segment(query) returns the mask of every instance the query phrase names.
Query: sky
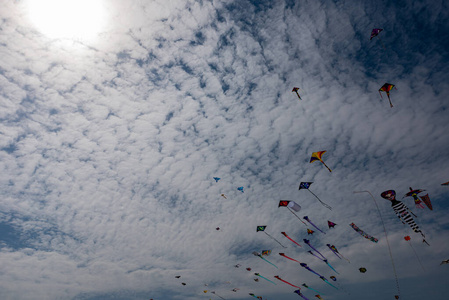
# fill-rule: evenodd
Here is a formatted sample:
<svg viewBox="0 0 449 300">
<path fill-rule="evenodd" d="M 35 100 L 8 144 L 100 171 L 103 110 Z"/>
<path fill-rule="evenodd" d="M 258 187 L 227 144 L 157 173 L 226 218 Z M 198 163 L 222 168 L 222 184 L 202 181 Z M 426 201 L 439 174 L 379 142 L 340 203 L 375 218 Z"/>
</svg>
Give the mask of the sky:
<svg viewBox="0 0 449 300">
<path fill-rule="evenodd" d="M 116 299 L 192 300 L 197 299 L 251 299 L 249 292 L 270 300 L 300 300 L 293 287 L 275 279 L 275 275 L 299 287 L 306 298 L 314 300 L 317 293 L 302 286 L 303 282 L 319 291 L 323 300 L 378 299 L 442 299 L 449 293 L 449 265 L 440 262 L 449 259 L 449 186 L 440 185 L 449 180 L 449 64 L 449 10 L 447 1 L 332 1 L 328 0 L 224 1 L 154 0 L 66 1 L 65 5 L 42 0 L 0 0 L 0 213 L 0 299 L 62 299 L 85 300 Z M 422 237 L 397 218 L 390 203 L 379 195 L 385 190 L 395 190 L 399 199 L 411 210 L 429 245 L 422 242 Z M 403 198 L 410 188 L 426 190 L 434 210 L 416 208 L 412 197 Z M 295 201 L 301 208 L 298 218 L 306 216 L 325 233 L 303 223 L 284 207 L 277 207 L 280 199 Z M 296 259 L 331 281 L 335 288 L 279 253 Z M 311 254 L 303 238 L 324 256 L 339 274 Z M 377 91 L 385 82 L 396 85 L 390 94 L 392 105 Z M 333 172 L 329 172 L 320 161 L 309 163 L 312 152 L 326 151 L 322 158 Z M 313 182 L 309 189 L 332 209 L 325 208 L 308 190 L 298 190 L 299 182 Z M 351 222 L 378 240 L 377 244 L 363 237 L 350 227 Z M 325 244 L 334 245 L 349 262 L 334 255 Z M 251 253 L 272 250 L 266 262 Z M 370 40 L 372 28 L 383 28 L 378 37 Z M 285 232 L 303 247 L 299 247 L 280 234 Z M 255 231 L 261 225 L 267 226 L 264 233 Z M 257 272 L 274 283 L 261 278 L 255 282 Z M 301 99 L 291 90 L 298 86 Z M 329 229 L 327 220 L 338 224 Z M 306 228 L 316 230 L 308 236 Z"/>
</svg>

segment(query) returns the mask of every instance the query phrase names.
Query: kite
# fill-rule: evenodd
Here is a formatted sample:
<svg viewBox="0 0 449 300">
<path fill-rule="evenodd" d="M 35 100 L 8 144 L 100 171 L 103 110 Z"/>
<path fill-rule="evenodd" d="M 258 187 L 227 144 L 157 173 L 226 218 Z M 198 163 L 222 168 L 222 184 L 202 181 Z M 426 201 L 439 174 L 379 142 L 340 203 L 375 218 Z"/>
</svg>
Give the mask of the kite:
<svg viewBox="0 0 449 300">
<path fill-rule="evenodd" d="M 261 253 L 262 256 L 266 256 L 264 255 L 269 256 L 271 254 L 272 250 L 262 250 Z"/>
<path fill-rule="evenodd" d="M 395 196 L 396 194 L 394 190 L 388 190 L 386 191 L 382 192 L 381 197 L 387 200 L 391 201 L 391 205 L 396 214 L 404 225 L 406 221 L 413 230 L 414 232 L 419 233 L 421 234 L 424 239 L 426 237 L 425 236 L 419 228 L 419 227 L 415 222 L 413 218 L 410 214 L 410 213 L 414 215 L 401 201 L 396 200 Z"/>
<path fill-rule="evenodd" d="M 288 282 L 284 280 L 278 276 L 274 276 L 275 278 L 289 285 L 300 289 L 301 288 Z"/>
<path fill-rule="evenodd" d="M 337 289 L 339 289 L 331 284 L 330 283 L 325 277 L 319 274 L 310 268 L 309 268 L 307 264 L 303 263 L 300 262 L 294 259 L 289 257 L 283 253 L 280 253 L 278 254 L 290 260 L 297 262 L 304 268 L 318 276 L 321 279 L 328 284 Z"/>
<path fill-rule="evenodd" d="M 309 235 L 313 235 L 314 231 L 309 229 L 307 229 L 308 236 Z"/>
<path fill-rule="evenodd" d="M 447 182 L 440 184 L 444 186 L 449 186 L 449 181 Z"/>
<path fill-rule="evenodd" d="M 233 292 L 236 292 L 240 289 L 237 288 L 232 289 Z"/>
<path fill-rule="evenodd" d="M 445 264 L 449 264 L 449 259 L 445 260 L 444 260 L 439 264 L 441 265 Z"/>
<path fill-rule="evenodd" d="M 304 283 L 304 284 L 301 285 L 305 287 L 306 287 L 306 288 L 316 292 L 319 294 L 322 294 L 320 292 L 314 289 L 309 287 L 308 285 Z"/>
<path fill-rule="evenodd" d="M 351 226 L 354 230 L 367 239 L 371 240 L 373 242 L 377 243 L 378 241 L 378 239 L 371 236 L 367 234 L 362 230 L 359 228 L 353 223 L 349 224 L 349 226 Z"/>
<path fill-rule="evenodd" d="M 287 207 L 290 212 L 305 225 L 307 226 L 306 223 L 303 222 L 299 216 L 295 214 L 295 212 L 299 212 L 301 210 L 301 206 L 295 202 L 290 200 L 280 200 L 278 207 Z"/>
<path fill-rule="evenodd" d="M 222 178 L 214 177 L 212 178 L 217 182 Z"/>
<path fill-rule="evenodd" d="M 342 258 L 343 258 L 349 262 L 349 263 L 351 262 L 347 259 L 340 253 L 339 252 L 335 246 L 334 245 L 326 244 L 329 248 L 337 257 L 341 259 Z"/>
<path fill-rule="evenodd" d="M 294 87 L 292 91 L 292 92 L 296 92 L 296 93 L 298 97 L 300 101 L 301 99 L 301 98 L 298 92 L 299 88 L 298 87 Z"/>
<path fill-rule="evenodd" d="M 276 284 L 276 283 L 262 276 L 258 273 L 255 273 L 253 274 L 264 279 L 274 284 L 275 286 Z"/>
<path fill-rule="evenodd" d="M 378 28 L 374 28 L 372 31 L 370 38 L 371 41 L 374 37 L 378 36 L 378 35 L 383 29 Z"/>
<path fill-rule="evenodd" d="M 390 103 L 390 107 L 393 107 L 390 97 L 390 91 L 395 87 L 394 85 L 389 83 L 385 83 L 379 90 L 379 93 L 381 96 L 382 99 L 382 95 L 381 92 L 386 92 L 388 99 Z"/>
<path fill-rule="evenodd" d="M 258 278 L 254 278 L 255 283 L 256 282 L 259 282 L 259 279 Z"/>
<path fill-rule="evenodd" d="M 322 205 L 331 210 L 332 210 L 332 207 L 328 205 L 319 199 L 309 188 L 310 186 L 313 182 L 301 182 L 298 190 L 304 189 L 308 190 L 311 194 L 315 196 Z M 324 150 L 323 152 L 325 152 Z M 324 165 L 324 162 L 323 163 Z"/>
<path fill-rule="evenodd" d="M 278 268 L 278 267 L 269 261 L 264 258 L 263 257 L 262 255 L 255 251 L 252 253 L 252 254 L 259 257 L 263 260 L 269 263 L 277 268 Z"/>
<path fill-rule="evenodd" d="M 420 203 L 423 202 L 424 202 L 430 210 L 433 210 L 432 205 L 428 196 L 428 194 L 418 197 L 418 194 L 426 190 L 418 189 L 415 190 L 410 187 L 409 186 L 410 191 L 406 194 L 405 194 L 403 198 L 408 197 L 413 197 L 413 198 L 415 202 L 415 207 L 420 208 L 424 208 L 424 206 Z M 424 201 L 422 201 L 418 198 L 420 198 Z"/>
<path fill-rule="evenodd" d="M 323 300 L 323 298 L 320 298 L 322 297 L 318 294 L 314 296 L 321 300 Z"/>
<path fill-rule="evenodd" d="M 311 157 L 310 162 L 311 163 L 317 160 L 321 162 L 329 171 L 330 172 L 332 172 L 332 170 L 326 165 L 322 159 L 322 155 L 327 151 L 319 151 L 317 152 L 313 152 Z"/>
<path fill-rule="evenodd" d="M 301 247 L 303 247 L 291 238 L 284 232 L 281 232 L 281 234 L 282 234 L 291 241 L 297 245 Z"/>
<path fill-rule="evenodd" d="M 304 219 L 311 224 L 311 225 L 324 234 L 326 233 L 324 232 L 311 222 L 309 218 L 307 217 L 309 216 L 304 216 L 303 219 Z"/>
<path fill-rule="evenodd" d="M 249 293 L 249 295 L 257 299 L 262 299 L 262 297 L 260 296 L 255 296 L 255 294 L 251 293 Z"/>
<path fill-rule="evenodd" d="M 220 227 L 216 227 L 216 230 L 219 231 L 220 229 Z"/>
<path fill-rule="evenodd" d="M 180 278 L 182 276 L 178 275 L 176 276 L 174 277 L 176 278 Z"/>
<path fill-rule="evenodd" d="M 251 271 L 251 268 L 249 267 L 245 269 L 248 271 Z"/>
<path fill-rule="evenodd" d="M 224 195 L 226 194 L 221 194 L 221 196 L 225 199 L 226 199 L 228 198 Z"/>
<path fill-rule="evenodd" d="M 297 294 L 304 299 L 309 300 L 309 299 L 304 296 L 300 291 L 300 289 L 296 290 L 293 292 Z"/>
<path fill-rule="evenodd" d="M 331 278 L 334 282 L 335 281 L 337 280 L 335 276 L 330 276 L 330 280 Z"/>
<path fill-rule="evenodd" d="M 238 268 L 242 265 L 241 264 L 237 264 L 233 267 Z"/>
<path fill-rule="evenodd" d="M 412 249 L 415 255 L 415 256 L 417 259 L 423 270 L 424 272 L 425 270 L 417 254 L 410 241 L 411 239 L 411 237 L 409 236 L 405 236 L 404 238 L 408 243 Z"/>
<path fill-rule="evenodd" d="M 337 224 L 332 222 L 328 220 L 328 227 L 330 228 L 334 228 Z"/>
<path fill-rule="evenodd" d="M 339 274 L 328 262 L 328 260 L 315 248 L 311 245 L 309 240 L 305 239 L 304 238 L 304 242 L 311 248 L 318 253 L 321 257 L 321 258 L 316 255 L 311 251 L 308 251 L 309 253 L 318 258 L 324 262 L 334 271 L 338 274 Z"/>
<path fill-rule="evenodd" d="M 244 193 L 244 187 L 238 187 L 237 190 L 242 191 L 240 192 Z"/>
<path fill-rule="evenodd" d="M 283 245 L 276 239 L 266 232 L 265 231 L 265 230 L 267 226 L 265 225 L 263 226 L 257 226 L 257 232 L 261 231 L 263 232 L 272 239 L 274 240 L 284 248 L 287 248 Z"/>
<path fill-rule="evenodd" d="M 185 285 L 187 284 L 183 282 L 182 285 L 186 286 Z"/>
<path fill-rule="evenodd" d="M 362 267 L 360 269 L 359 267 L 359 271 L 362 273 L 364 273 L 368 270 L 366 268 Z"/>
</svg>

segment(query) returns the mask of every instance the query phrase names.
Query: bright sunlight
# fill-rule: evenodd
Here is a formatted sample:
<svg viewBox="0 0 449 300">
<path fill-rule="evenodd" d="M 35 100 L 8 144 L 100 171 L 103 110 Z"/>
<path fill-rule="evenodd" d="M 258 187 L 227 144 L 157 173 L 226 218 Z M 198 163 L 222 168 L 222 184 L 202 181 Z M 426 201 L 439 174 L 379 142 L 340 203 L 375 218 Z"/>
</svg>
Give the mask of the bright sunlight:
<svg viewBox="0 0 449 300">
<path fill-rule="evenodd" d="M 105 21 L 105 12 L 102 0 L 29 0 L 27 3 L 31 20 L 36 27 L 38 31 L 50 38 L 61 39 L 67 39 L 83 41 L 89 41 L 94 39 L 103 29 Z"/>
</svg>

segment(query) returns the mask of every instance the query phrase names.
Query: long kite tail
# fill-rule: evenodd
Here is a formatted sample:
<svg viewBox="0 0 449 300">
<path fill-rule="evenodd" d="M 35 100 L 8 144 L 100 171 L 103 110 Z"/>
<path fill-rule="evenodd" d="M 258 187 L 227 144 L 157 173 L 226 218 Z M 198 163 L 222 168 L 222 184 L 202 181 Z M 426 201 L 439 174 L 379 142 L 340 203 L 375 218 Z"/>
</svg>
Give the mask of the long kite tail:
<svg viewBox="0 0 449 300">
<path fill-rule="evenodd" d="M 324 232 L 311 222 L 309 218 L 307 217 L 309 216 L 304 216 L 303 219 L 304 219 L 311 224 L 311 225 L 324 234 L 327 234 Z"/>
<path fill-rule="evenodd" d="M 282 234 L 291 241 L 302 248 L 302 246 L 288 236 L 285 232 L 281 232 L 281 234 Z"/>
<path fill-rule="evenodd" d="M 278 285 L 276 283 L 264 277 L 258 273 L 255 273 L 255 275 L 260 277 L 274 284 L 274 285 Z"/>
<path fill-rule="evenodd" d="M 324 260 L 324 261 L 332 270 L 338 274 L 341 274 L 335 270 L 330 264 L 327 260 Z"/>
<path fill-rule="evenodd" d="M 325 203 L 315 194 L 311 191 L 309 190 L 311 189 L 307 189 L 311 194 L 315 196 L 322 205 L 330 210 L 332 210 L 332 207 Z"/>
<path fill-rule="evenodd" d="M 288 248 L 282 244 L 276 239 L 269 234 L 267 232 L 263 231 L 264 233 L 279 244 L 284 248 Z"/>
<path fill-rule="evenodd" d="M 302 286 L 306 287 L 306 288 L 311 290 L 319 294 L 323 294 L 318 291 L 310 287 L 305 284 L 302 284 Z"/>
<path fill-rule="evenodd" d="M 322 257 L 322 260 L 326 260 L 326 257 L 325 257 L 315 248 L 311 245 L 309 240 L 305 239 L 302 240 L 311 248 L 316 252 Z"/>
<path fill-rule="evenodd" d="M 277 268 L 278 268 L 276 265 L 266 259 L 261 256 L 259 256 L 260 258 L 269 263 Z"/>
<path fill-rule="evenodd" d="M 307 224 L 303 221 L 301 219 L 298 215 L 294 214 L 296 213 L 294 212 L 288 207 L 287 207 L 289 211 L 305 225 L 306 225 L 307 228 Z"/>
<path fill-rule="evenodd" d="M 288 282 L 284 280 L 278 276 L 274 276 L 275 278 L 291 286 L 298 288 L 301 288 Z"/>
<path fill-rule="evenodd" d="M 325 167 L 330 171 L 328 172 L 332 172 L 332 170 L 323 162 L 325 161 L 320 160 Z"/>
<path fill-rule="evenodd" d="M 327 279 L 322 276 L 321 275 L 321 279 L 328 284 L 338 290 L 338 288 L 331 284 Z"/>
</svg>

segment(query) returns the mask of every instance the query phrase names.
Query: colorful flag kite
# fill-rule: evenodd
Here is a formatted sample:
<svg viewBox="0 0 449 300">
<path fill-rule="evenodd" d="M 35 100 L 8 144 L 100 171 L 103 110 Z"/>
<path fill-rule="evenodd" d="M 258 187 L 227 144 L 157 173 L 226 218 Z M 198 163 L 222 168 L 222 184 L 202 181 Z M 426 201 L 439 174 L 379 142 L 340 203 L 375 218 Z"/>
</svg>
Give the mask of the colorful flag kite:
<svg viewBox="0 0 449 300">
<path fill-rule="evenodd" d="M 278 268 L 278 267 L 269 261 L 262 257 L 262 255 L 255 251 L 252 253 L 252 254 L 259 257 L 263 260 L 269 263 L 277 268 Z"/>
<path fill-rule="evenodd" d="M 261 253 L 262 256 L 269 256 L 271 254 L 272 250 L 262 250 Z"/>
<path fill-rule="evenodd" d="M 358 227 L 353 223 L 352 223 L 348 226 L 351 226 L 354 230 L 367 239 L 371 240 L 373 242 L 377 243 L 378 241 L 378 239 L 371 236 L 366 233 Z"/>
<path fill-rule="evenodd" d="M 332 222 L 328 220 L 328 227 L 330 228 L 334 228 L 337 224 Z"/>
<path fill-rule="evenodd" d="M 322 155 L 327 151 L 319 151 L 317 152 L 313 152 L 311 157 L 310 162 L 311 163 L 318 160 L 319 161 L 330 171 L 328 172 L 332 172 L 332 170 L 326 165 L 322 159 Z"/>
<path fill-rule="evenodd" d="M 237 190 L 242 191 L 240 192 L 244 193 L 244 187 L 238 187 Z"/>
<path fill-rule="evenodd" d="M 253 274 L 264 279 L 274 284 L 274 285 L 278 285 L 276 283 L 264 277 L 258 273 L 255 273 Z"/>
<path fill-rule="evenodd" d="M 381 92 L 386 92 L 388 99 L 390 103 L 390 107 L 393 107 L 390 97 L 390 91 L 396 86 L 394 85 L 389 83 L 385 83 L 379 90 L 379 93 L 381 96 L 382 99 L 382 95 Z"/>
<path fill-rule="evenodd" d="M 307 229 L 308 236 L 309 235 L 313 235 L 314 231 L 309 229 Z"/>
<path fill-rule="evenodd" d="M 412 214 L 416 217 L 407 207 L 407 206 L 400 201 L 396 200 L 395 196 L 396 194 L 394 190 L 388 190 L 381 193 L 381 197 L 387 200 L 391 201 L 391 205 L 394 211 L 403 224 L 407 223 L 413 230 L 414 232 L 419 233 L 421 234 L 424 239 L 423 241 L 425 241 L 425 236 L 423 233 L 419 228 L 419 227 L 415 222 L 413 218 L 410 214 Z"/>
<path fill-rule="evenodd" d="M 222 178 L 214 177 L 212 178 L 217 182 Z"/>
<path fill-rule="evenodd" d="M 277 275 L 273 277 L 289 285 L 300 289 L 301 288 L 288 282 L 284 280 L 278 276 Z"/>
<path fill-rule="evenodd" d="M 294 91 L 297 95 L 299 99 L 300 101 L 301 99 L 301 98 L 298 92 L 299 88 L 298 87 L 294 87 L 292 91 L 293 93 Z"/>
<path fill-rule="evenodd" d="M 256 296 L 255 294 L 251 293 L 249 293 L 249 295 L 257 299 L 258 299 L 262 300 L 262 296 Z"/>
<path fill-rule="evenodd" d="M 265 230 L 267 226 L 268 225 L 263 225 L 265 226 L 257 226 L 257 232 L 261 231 L 263 232 L 268 236 L 275 241 L 284 248 L 287 248 L 283 245 L 276 239 L 266 232 Z"/>
<path fill-rule="evenodd" d="M 415 202 L 415 207 L 420 208 L 424 208 L 424 206 L 420 203 L 423 202 L 424 202 L 430 210 L 433 210 L 432 205 L 430 201 L 430 199 L 427 194 L 424 196 L 420 196 L 420 197 L 423 201 L 420 200 L 418 196 L 418 194 L 426 190 L 418 189 L 413 189 L 410 187 L 409 186 L 410 191 L 406 194 L 405 194 L 403 198 L 408 197 L 413 197 L 413 198 Z"/>
<path fill-rule="evenodd" d="M 301 247 L 303 247 L 291 238 L 284 232 L 281 232 L 281 234 L 282 234 L 291 241 L 297 245 Z"/>
<path fill-rule="evenodd" d="M 309 218 L 307 217 L 309 216 L 304 216 L 303 219 L 304 219 L 311 224 L 311 225 L 324 234 L 326 233 L 324 232 L 311 222 Z"/>
<path fill-rule="evenodd" d="M 410 241 L 411 239 L 411 237 L 409 236 L 405 236 L 404 238 L 408 243 L 412 249 L 415 255 L 415 256 L 417 259 L 423 270 L 424 272 L 425 270 L 417 254 Z"/>
<path fill-rule="evenodd" d="M 310 190 L 309 188 L 310 186 L 313 182 L 301 182 L 298 190 L 304 189 L 308 190 L 311 194 L 315 196 L 322 205 L 331 210 L 332 210 L 332 207 L 323 202 L 320 198 L 311 191 Z"/>
<path fill-rule="evenodd" d="M 304 296 L 301 292 L 299 288 L 298 290 L 296 290 L 293 292 L 299 295 L 299 296 L 306 300 L 310 300 Z"/>
<path fill-rule="evenodd" d="M 306 288 L 318 293 L 318 294 L 322 294 L 320 292 L 314 289 L 309 287 L 308 285 L 304 283 L 304 284 L 301 285 L 305 287 L 306 287 Z"/>
<path fill-rule="evenodd" d="M 287 207 L 290 212 L 305 225 L 307 226 L 295 212 L 299 212 L 301 210 L 301 206 L 295 202 L 290 200 L 280 200 L 278 207 Z"/>
</svg>

